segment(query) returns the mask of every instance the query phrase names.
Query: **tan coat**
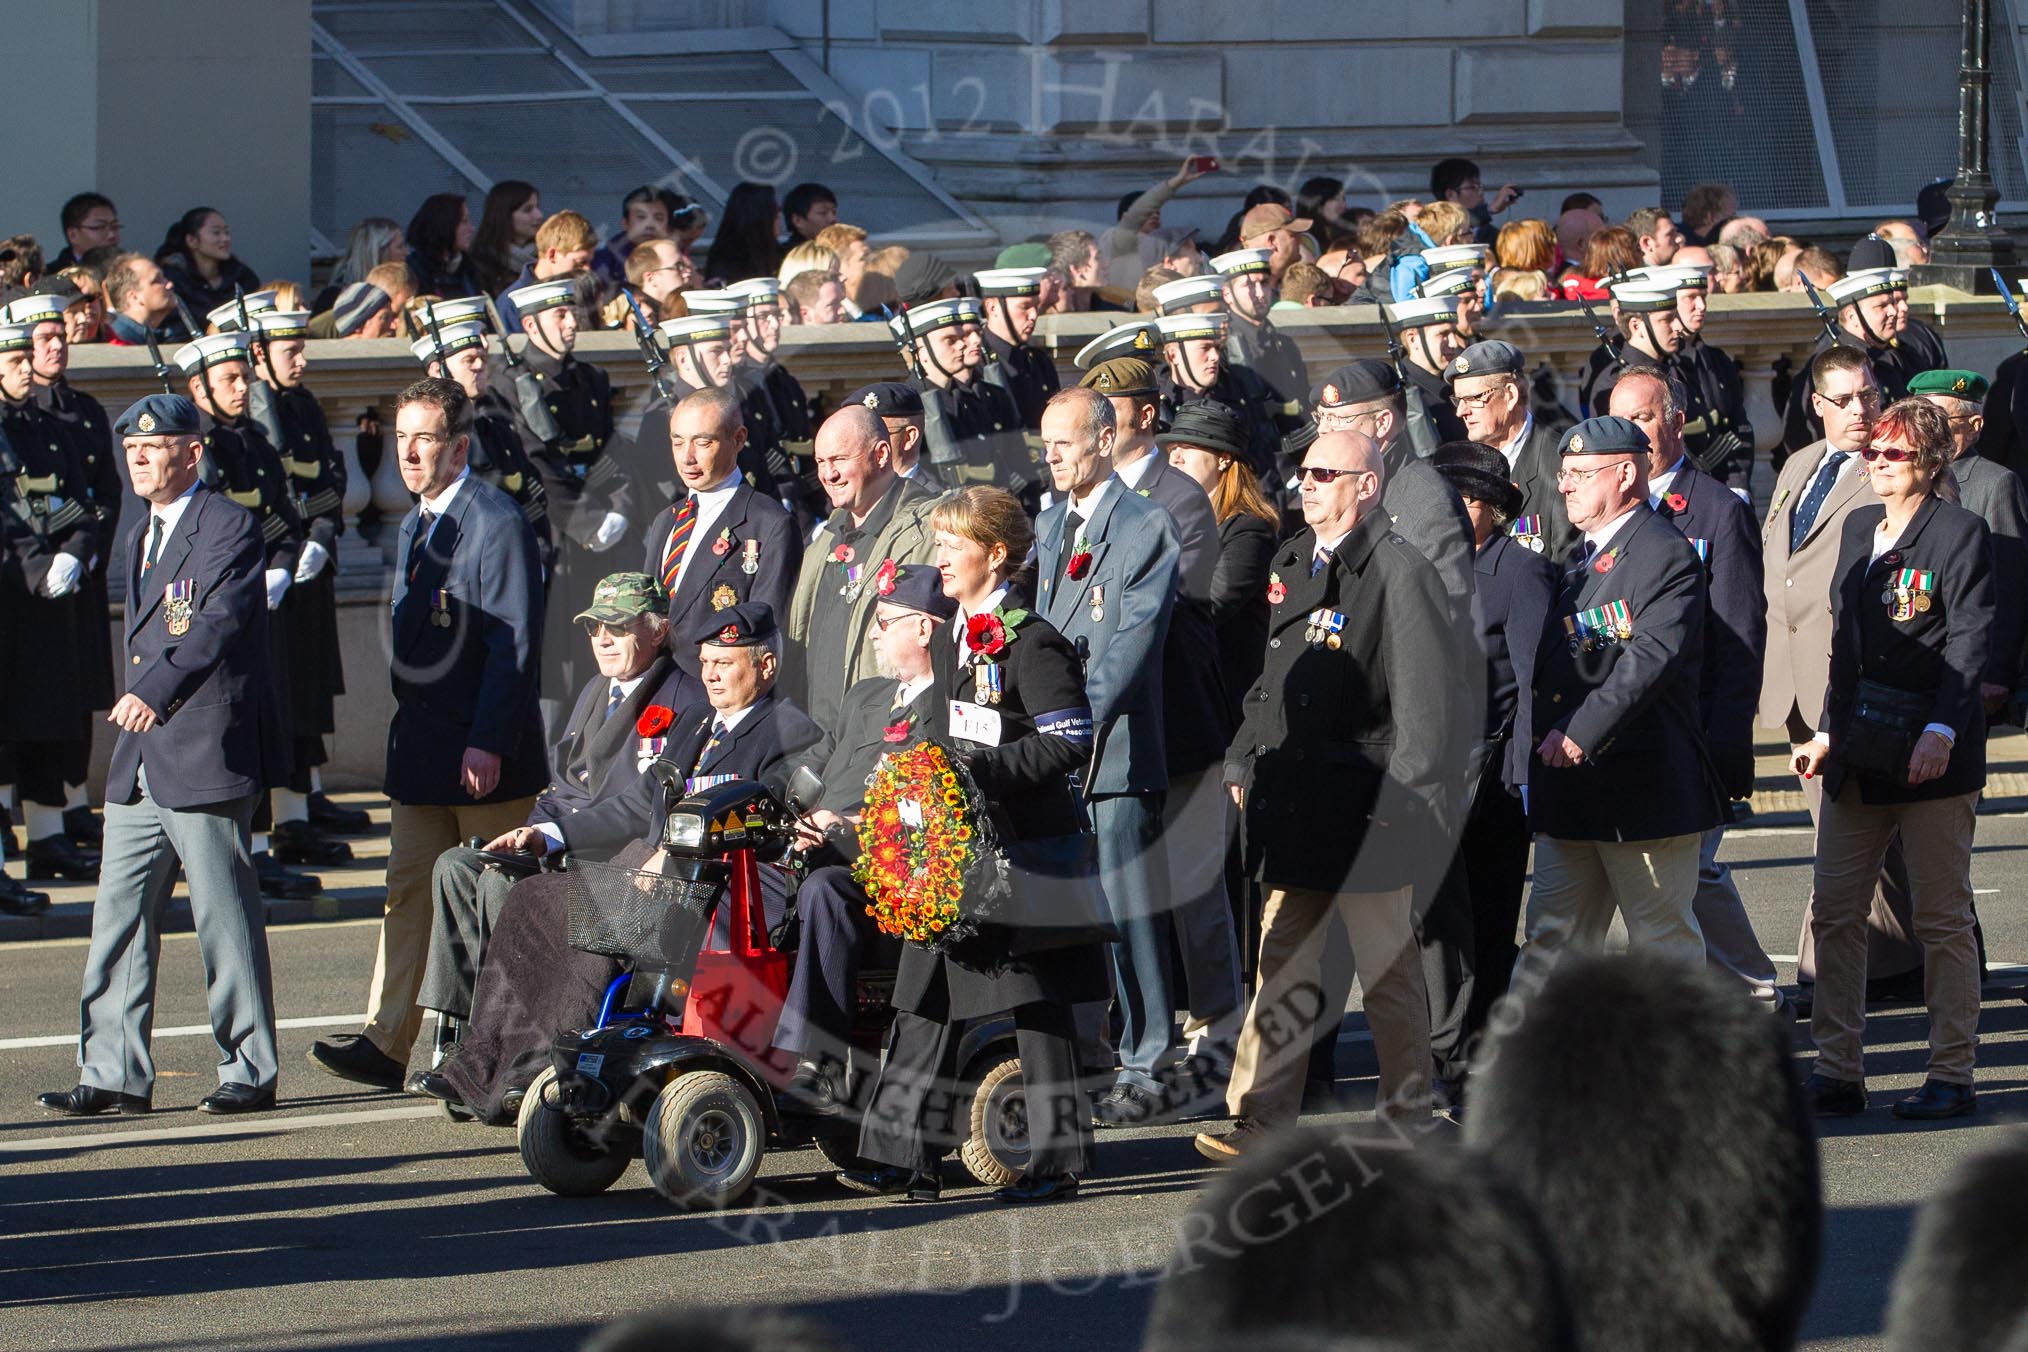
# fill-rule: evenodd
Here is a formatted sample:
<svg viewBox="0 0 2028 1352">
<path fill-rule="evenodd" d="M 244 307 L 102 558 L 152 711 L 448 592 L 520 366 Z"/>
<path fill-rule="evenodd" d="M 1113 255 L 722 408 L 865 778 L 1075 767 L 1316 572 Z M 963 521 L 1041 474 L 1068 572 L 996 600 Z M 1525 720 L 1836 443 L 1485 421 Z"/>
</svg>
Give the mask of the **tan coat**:
<svg viewBox="0 0 2028 1352">
<path fill-rule="evenodd" d="M 1783 729 L 1794 710 L 1812 730 L 1820 725 L 1828 681 L 1832 633 L 1830 599 L 1845 516 L 1856 507 L 1878 500 L 1868 486 L 1862 463 L 1856 454 L 1845 464 L 1806 537 L 1792 554 L 1789 547 L 1794 512 L 1822 460 L 1826 444 L 1821 438 L 1792 454 L 1781 470 L 1762 532 L 1767 613 L 1767 637 L 1758 720 L 1764 728 Z"/>
<path fill-rule="evenodd" d="M 850 603 L 838 594 L 837 569 L 828 565 L 835 542 L 827 526 L 821 527 L 805 549 L 791 602 L 788 628 L 790 638 L 801 644 L 808 636 L 812 614 L 822 590 L 828 592 L 827 604 L 847 604 L 850 609 L 846 631 L 846 674 L 843 690 L 875 674 L 873 648 L 865 639 L 873 607 L 879 596 L 870 581 L 882 562 L 891 559 L 897 564 L 928 564 L 934 562 L 934 542 L 929 517 L 937 499 L 933 495 L 913 496 L 897 503 L 887 523 L 866 552 L 868 583 Z"/>
</svg>

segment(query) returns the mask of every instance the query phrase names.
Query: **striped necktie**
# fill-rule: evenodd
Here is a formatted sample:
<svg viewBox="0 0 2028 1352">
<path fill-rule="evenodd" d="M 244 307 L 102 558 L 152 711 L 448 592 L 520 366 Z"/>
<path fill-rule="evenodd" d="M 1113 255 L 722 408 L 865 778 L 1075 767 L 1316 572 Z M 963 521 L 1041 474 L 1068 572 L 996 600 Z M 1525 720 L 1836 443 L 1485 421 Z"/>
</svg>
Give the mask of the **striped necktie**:
<svg viewBox="0 0 2028 1352">
<path fill-rule="evenodd" d="M 692 770 L 692 777 L 701 774 L 705 764 L 712 753 L 720 744 L 727 731 L 722 720 L 714 718 L 708 740 L 701 749 Z"/>
<path fill-rule="evenodd" d="M 673 594 L 680 569 L 694 528 L 697 511 L 695 495 L 689 495 L 674 512 L 674 522 L 666 543 L 661 568 L 664 593 Z"/>
</svg>

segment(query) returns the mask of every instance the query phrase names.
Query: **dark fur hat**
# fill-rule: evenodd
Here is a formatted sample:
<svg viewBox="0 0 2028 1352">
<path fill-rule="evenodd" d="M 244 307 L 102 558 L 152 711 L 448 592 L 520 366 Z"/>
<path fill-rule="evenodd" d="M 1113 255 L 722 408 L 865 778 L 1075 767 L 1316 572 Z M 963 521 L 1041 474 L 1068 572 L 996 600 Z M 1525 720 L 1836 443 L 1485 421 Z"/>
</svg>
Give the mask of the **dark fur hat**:
<svg viewBox="0 0 2028 1352">
<path fill-rule="evenodd" d="M 2017 1140 L 1964 1161 L 1922 1210 L 1892 1288 L 1885 1343 L 1890 1352 L 1975 1352 L 2028 1349 L 2028 1245 L 2022 1242 L 2023 1217 L 2028 1214 L 2028 1141 Z"/>
</svg>

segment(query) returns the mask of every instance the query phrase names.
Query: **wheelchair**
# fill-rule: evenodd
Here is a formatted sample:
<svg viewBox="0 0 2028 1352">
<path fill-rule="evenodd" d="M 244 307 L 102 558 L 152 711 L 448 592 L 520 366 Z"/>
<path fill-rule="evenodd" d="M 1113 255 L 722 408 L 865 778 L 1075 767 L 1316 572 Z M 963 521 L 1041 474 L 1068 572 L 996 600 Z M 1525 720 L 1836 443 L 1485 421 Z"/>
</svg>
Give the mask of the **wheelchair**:
<svg viewBox="0 0 2028 1352">
<path fill-rule="evenodd" d="M 683 1210 L 726 1209 L 748 1196 L 767 1151 L 817 1148 L 837 1168 L 865 1167 L 856 1154 L 858 1114 L 816 1118 L 785 1111 L 777 1093 L 794 1071 L 793 1059 L 771 1048 L 792 961 L 765 931 L 760 869 L 781 866 L 802 811 L 822 786 L 805 770 L 780 795 L 759 784 L 736 779 L 679 799 L 669 812 L 661 838 L 667 862 L 660 873 L 572 860 L 569 864 L 571 945 L 621 960 L 625 969 L 609 985 L 594 1027 L 557 1038 L 549 1065 L 525 1092 L 516 1124 L 520 1154 L 531 1177 L 553 1194 L 586 1197 L 612 1188 L 638 1155 L 656 1191 Z M 971 1022 L 961 1034 L 957 1153 L 975 1180 L 1002 1187 L 1024 1173 L 1028 1154 L 1026 1117 L 1012 1020 L 1004 1016 Z M 875 1082 L 892 1011 L 893 970 L 860 974 L 845 1061 L 845 1084 L 868 1088 Z M 727 907 L 729 942 L 724 950 L 706 947 L 716 905 Z"/>
</svg>

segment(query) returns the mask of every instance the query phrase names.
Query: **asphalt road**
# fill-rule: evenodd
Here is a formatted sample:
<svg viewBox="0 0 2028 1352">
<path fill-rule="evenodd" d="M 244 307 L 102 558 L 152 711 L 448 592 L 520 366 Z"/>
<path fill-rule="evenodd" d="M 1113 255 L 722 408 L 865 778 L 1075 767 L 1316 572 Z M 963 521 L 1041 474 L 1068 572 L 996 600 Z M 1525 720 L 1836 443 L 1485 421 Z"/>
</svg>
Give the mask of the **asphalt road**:
<svg viewBox="0 0 2028 1352">
<path fill-rule="evenodd" d="M 284 1031 L 281 1111 L 221 1122 L 193 1110 L 214 1082 L 195 945 L 188 934 L 167 937 L 156 1045 L 162 1076 L 151 1117 L 70 1122 L 42 1115 L 33 1094 L 71 1085 L 82 940 L 0 943 L 0 1326 L 8 1348 L 114 1349 L 235 1348 L 568 1348 L 601 1320 L 660 1303 L 793 1306 L 816 1313 L 856 1346 L 1134 1347 L 1158 1271 L 1206 1172 L 1183 1124 L 1105 1135 L 1095 1173 L 1078 1203 L 1029 1211 L 1001 1210 L 977 1189 L 951 1187 L 937 1206 L 903 1206 L 842 1194 L 814 1151 L 771 1156 L 756 1204 L 723 1216 L 677 1215 L 656 1197 L 637 1165 L 610 1194 L 580 1201 L 550 1197 L 527 1180 L 509 1132 L 447 1122 L 432 1106 L 331 1081 L 302 1059 L 322 1029 L 356 1027 L 372 957 L 370 921 L 279 926 L 270 931 Z M 1823 1144 L 1829 1234 L 1806 1344 L 1813 1349 L 1878 1348 L 1886 1289 L 1917 1207 L 1966 1153 L 2020 1131 L 2028 1118 L 2028 1009 L 1995 978 L 1984 1010 L 1978 1117 L 1926 1129 L 1892 1124 L 1883 1103 L 1921 1078 L 1923 1022 L 1919 1009 L 1877 1010 L 1868 1034 L 1876 1109 L 1864 1119 L 1829 1126 Z M 1769 952 L 1791 954 L 1808 876 L 1809 835 L 1796 828 L 1738 831 L 1727 849 Z M 2028 818 L 1983 817 L 1973 872 L 1993 962 L 2028 963 Z M 1355 1012 L 1339 1057 L 1348 1092 L 1370 1089 L 1373 1065 Z"/>
</svg>

